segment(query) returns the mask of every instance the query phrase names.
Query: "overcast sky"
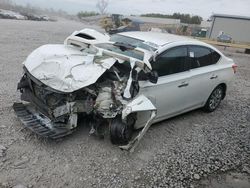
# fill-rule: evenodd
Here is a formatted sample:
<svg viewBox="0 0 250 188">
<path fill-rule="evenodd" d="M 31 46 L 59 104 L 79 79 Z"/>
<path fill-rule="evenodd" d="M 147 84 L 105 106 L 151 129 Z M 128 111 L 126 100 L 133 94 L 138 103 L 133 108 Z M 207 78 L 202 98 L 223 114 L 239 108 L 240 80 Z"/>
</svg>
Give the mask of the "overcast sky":
<svg viewBox="0 0 250 188">
<path fill-rule="evenodd" d="M 207 19 L 211 14 L 216 13 L 232 14 L 235 15 L 250 16 L 250 0 L 109 0 L 109 5 L 107 9 L 107 13 L 119 13 L 128 15 L 131 14 L 154 13 L 172 14 L 173 12 L 188 13 L 195 15 L 199 15 Z M 51 0 L 47 1 L 43 0 L 11 0 L 19 4 L 25 4 L 30 3 L 31 5 L 38 6 L 43 8 L 47 8 L 62 9 L 70 13 L 76 13 L 79 11 L 97 11 L 96 4 L 98 0 Z"/>
</svg>

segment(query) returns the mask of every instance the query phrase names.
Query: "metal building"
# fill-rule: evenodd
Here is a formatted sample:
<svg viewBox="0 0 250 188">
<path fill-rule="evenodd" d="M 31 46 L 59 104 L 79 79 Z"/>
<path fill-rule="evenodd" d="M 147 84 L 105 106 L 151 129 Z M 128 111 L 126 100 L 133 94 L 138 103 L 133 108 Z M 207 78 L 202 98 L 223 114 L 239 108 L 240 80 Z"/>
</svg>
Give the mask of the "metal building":
<svg viewBox="0 0 250 188">
<path fill-rule="evenodd" d="M 136 16 L 135 16 L 128 16 L 127 18 L 131 19 L 132 20 L 138 20 L 144 23 L 140 25 L 141 30 L 143 31 L 147 30 L 151 28 L 176 28 L 180 26 L 181 24 L 180 19 L 161 18 L 146 17 Z"/>
<path fill-rule="evenodd" d="M 250 17 L 240 16 L 231 15 L 219 14 L 214 14 L 212 17 L 212 23 L 209 35 L 209 38 L 214 39 L 216 39 L 218 35 L 222 32 L 231 36 L 233 41 L 238 42 L 250 43 Z"/>
</svg>

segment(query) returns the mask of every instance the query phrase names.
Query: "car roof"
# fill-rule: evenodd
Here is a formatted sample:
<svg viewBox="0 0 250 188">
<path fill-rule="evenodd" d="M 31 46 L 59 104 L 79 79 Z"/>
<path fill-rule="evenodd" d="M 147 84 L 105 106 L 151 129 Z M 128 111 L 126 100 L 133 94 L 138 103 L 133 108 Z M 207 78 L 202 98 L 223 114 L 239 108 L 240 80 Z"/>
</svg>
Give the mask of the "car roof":
<svg viewBox="0 0 250 188">
<path fill-rule="evenodd" d="M 187 41 L 194 41 L 198 42 L 197 40 L 190 38 L 167 33 L 153 32 L 148 32 L 135 31 L 131 32 L 123 32 L 118 34 L 129 37 L 138 39 L 146 42 L 150 42 L 155 44 L 159 46 L 163 46 L 166 44 L 174 42 Z"/>
</svg>

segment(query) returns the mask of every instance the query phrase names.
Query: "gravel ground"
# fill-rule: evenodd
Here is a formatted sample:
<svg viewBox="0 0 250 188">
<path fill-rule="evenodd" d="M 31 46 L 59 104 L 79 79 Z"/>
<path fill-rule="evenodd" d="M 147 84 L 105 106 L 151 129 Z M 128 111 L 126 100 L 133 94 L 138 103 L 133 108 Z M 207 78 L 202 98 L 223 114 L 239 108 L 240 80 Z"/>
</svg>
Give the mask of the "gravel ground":
<svg viewBox="0 0 250 188">
<path fill-rule="evenodd" d="M 6 20 L 0 20 L 1 33 L 0 38 L 0 73 L 1 79 L 0 88 L 0 187 L 12 187 L 16 185 L 21 185 L 25 187 L 119 187 L 250 187 L 250 56 L 233 53 L 230 49 L 225 52 L 232 57 L 239 66 L 238 72 L 231 88 L 229 88 L 227 97 L 221 104 L 217 111 L 209 114 L 197 110 L 157 124 L 151 127 L 134 153 L 128 153 L 111 144 L 108 138 L 101 140 L 95 137 L 89 137 L 86 127 L 81 127 L 72 135 L 60 141 L 52 141 L 39 138 L 28 130 L 24 129 L 13 113 L 12 104 L 19 99 L 19 95 L 16 91 L 16 86 L 22 74 L 22 63 L 30 52 L 41 45 L 49 43 L 62 43 L 65 38 L 75 30 L 87 27 L 82 23 L 64 20 L 57 22 L 41 22 Z M 96 26 L 88 26 L 97 28 Z"/>
</svg>

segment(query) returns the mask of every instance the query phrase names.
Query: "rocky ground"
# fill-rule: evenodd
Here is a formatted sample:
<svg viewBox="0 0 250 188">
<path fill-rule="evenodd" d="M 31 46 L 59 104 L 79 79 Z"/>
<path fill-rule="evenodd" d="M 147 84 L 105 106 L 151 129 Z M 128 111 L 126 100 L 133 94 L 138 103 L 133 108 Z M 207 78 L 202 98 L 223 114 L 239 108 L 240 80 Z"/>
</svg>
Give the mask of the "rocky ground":
<svg viewBox="0 0 250 188">
<path fill-rule="evenodd" d="M 71 21 L 47 22 L 17 21 L 13 20 L 0 20 L 1 33 L 0 38 L 0 119 L 0 187 L 55 187 L 167 187 L 239 187 L 246 188 L 250 187 L 250 56 L 233 52 L 229 50 L 224 51 L 227 55 L 231 56 L 240 67 L 226 98 L 215 112 L 208 114 L 200 110 L 194 111 L 157 124 L 151 127 L 134 153 L 128 153 L 111 144 L 108 138 L 101 140 L 95 137 L 89 137 L 86 127 L 80 127 L 77 132 L 63 140 L 57 142 L 40 138 L 24 128 L 15 116 L 11 105 L 20 97 L 16 90 L 16 85 L 22 74 L 22 63 L 27 55 L 34 49 L 41 45 L 49 43 L 61 43 L 72 31 L 87 27 L 83 24 Z M 91 25 L 90 27 L 98 27 Z"/>
</svg>

